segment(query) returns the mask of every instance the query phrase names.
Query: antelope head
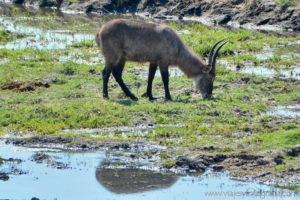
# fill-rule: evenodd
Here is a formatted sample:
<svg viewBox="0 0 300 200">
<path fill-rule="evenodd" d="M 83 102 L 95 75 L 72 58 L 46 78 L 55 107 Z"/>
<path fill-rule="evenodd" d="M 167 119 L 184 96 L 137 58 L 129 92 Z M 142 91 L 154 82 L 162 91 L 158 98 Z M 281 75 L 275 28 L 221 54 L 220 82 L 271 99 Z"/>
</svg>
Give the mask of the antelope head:
<svg viewBox="0 0 300 200">
<path fill-rule="evenodd" d="M 215 79 L 216 73 L 216 60 L 218 56 L 218 54 L 220 50 L 225 44 L 229 42 L 230 41 L 227 41 L 223 42 L 226 39 L 224 39 L 214 44 L 212 48 L 209 53 L 209 57 L 208 64 L 202 69 L 204 69 L 202 74 L 199 75 L 194 78 L 194 82 L 196 87 L 200 92 L 203 98 L 211 98 L 212 96 L 213 84 Z M 223 43 L 218 47 L 216 51 L 214 51 L 215 49 L 222 41 Z"/>
</svg>

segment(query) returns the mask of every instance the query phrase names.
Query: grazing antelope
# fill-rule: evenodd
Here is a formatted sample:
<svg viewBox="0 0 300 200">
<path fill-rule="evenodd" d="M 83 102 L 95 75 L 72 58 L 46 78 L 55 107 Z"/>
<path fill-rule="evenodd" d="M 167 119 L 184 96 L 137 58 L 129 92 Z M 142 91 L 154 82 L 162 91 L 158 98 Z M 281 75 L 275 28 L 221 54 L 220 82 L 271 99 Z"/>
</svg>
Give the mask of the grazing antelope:
<svg viewBox="0 0 300 200">
<path fill-rule="evenodd" d="M 176 33 L 170 27 L 139 21 L 135 21 L 123 19 L 115 19 L 103 25 L 101 29 L 96 35 L 96 42 L 99 48 L 101 49 L 105 59 L 105 67 L 103 71 L 103 97 L 108 99 L 108 83 L 111 72 L 126 95 L 133 100 L 137 100 L 136 96 L 132 94 L 122 79 L 122 72 L 126 61 L 150 62 L 147 90 L 145 94 L 150 100 L 154 99 L 152 95 L 152 84 L 157 67 L 159 67 L 165 90 L 165 97 L 168 101 L 172 99 L 169 90 L 169 74 L 168 69 L 170 65 L 177 66 L 182 70 L 187 77 L 193 79 L 196 87 L 200 92 L 204 98 L 209 98 L 212 96 L 213 84 L 216 73 L 215 69 L 217 56 L 219 51 L 228 41 L 221 44 L 214 53 L 215 48 L 224 40 L 217 42 L 210 51 L 208 65 L 203 59 L 198 56 L 187 47 Z"/>
</svg>

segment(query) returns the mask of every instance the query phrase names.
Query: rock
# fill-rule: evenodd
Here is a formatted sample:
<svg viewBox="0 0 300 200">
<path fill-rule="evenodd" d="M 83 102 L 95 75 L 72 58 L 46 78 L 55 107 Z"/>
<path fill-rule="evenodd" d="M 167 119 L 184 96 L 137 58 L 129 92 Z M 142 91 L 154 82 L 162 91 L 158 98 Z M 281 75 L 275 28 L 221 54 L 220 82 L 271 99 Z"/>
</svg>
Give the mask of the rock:
<svg viewBox="0 0 300 200">
<path fill-rule="evenodd" d="M 9 177 L 6 173 L 0 172 L 0 180 L 5 181 L 9 180 Z"/>
<path fill-rule="evenodd" d="M 35 153 L 31 158 L 30 160 L 34 161 L 38 163 L 41 163 L 46 160 L 50 160 L 52 158 L 48 155 L 43 153 Z"/>
<path fill-rule="evenodd" d="M 34 91 L 35 89 L 33 86 L 29 85 L 25 85 L 19 88 L 21 89 L 18 89 L 22 92 L 29 91 Z"/>
<path fill-rule="evenodd" d="M 264 159 L 259 159 L 256 161 L 257 165 L 265 165 L 269 164 L 269 161 Z"/>
<path fill-rule="evenodd" d="M 2 162 L 5 163 L 19 164 L 23 161 L 20 159 L 8 158 L 10 159 L 2 159 Z"/>
<path fill-rule="evenodd" d="M 269 21 L 270 23 L 271 18 L 268 18 L 260 20 L 255 24 L 259 26 L 260 25 L 264 25 L 268 23 Z"/>
<path fill-rule="evenodd" d="M 288 156 L 290 156 L 295 157 L 299 155 L 300 153 L 300 145 L 298 146 L 296 146 L 290 149 L 286 150 L 287 157 Z"/>
<path fill-rule="evenodd" d="M 85 96 L 82 94 L 74 94 L 66 96 L 66 98 L 71 99 L 77 98 L 81 98 Z"/>
<path fill-rule="evenodd" d="M 95 69 L 91 68 L 91 70 L 90 68 L 88 72 L 92 74 L 95 74 L 96 73 Z"/>
<path fill-rule="evenodd" d="M 40 200 L 40 199 L 36 197 L 32 197 L 31 200 Z"/>
<path fill-rule="evenodd" d="M 205 146 L 201 149 L 208 151 L 215 150 L 215 147 L 211 145 L 212 146 Z"/>
<path fill-rule="evenodd" d="M 122 149 L 127 150 L 131 149 L 131 146 L 127 143 L 121 143 L 123 144 L 118 144 L 111 147 L 111 149 L 115 149 L 118 150 Z"/>
<path fill-rule="evenodd" d="M 67 169 L 68 167 L 67 165 L 61 162 L 59 162 L 55 161 L 53 157 L 43 153 L 35 153 L 31 158 L 30 160 L 35 161 L 37 163 L 44 163 L 49 166 L 52 167 L 59 169 Z"/>
<path fill-rule="evenodd" d="M 193 170 L 197 172 L 201 172 L 205 171 L 206 167 L 207 169 L 206 163 L 205 165 L 202 161 L 204 160 L 199 160 L 195 159 L 195 160 L 188 158 L 184 156 L 179 156 L 176 161 L 175 165 L 182 168 L 188 168 L 189 170 Z"/>
<path fill-rule="evenodd" d="M 277 155 L 279 156 L 276 156 L 273 160 L 277 165 L 285 163 L 283 161 L 283 156 Z"/>
<path fill-rule="evenodd" d="M 250 160 L 257 160 L 257 159 L 262 157 L 263 156 L 258 156 L 245 153 L 239 153 L 241 154 L 236 154 L 238 155 L 234 156 L 240 159 L 249 161 Z"/>
<path fill-rule="evenodd" d="M 250 77 L 242 77 L 241 80 L 247 84 L 251 79 Z"/>
<path fill-rule="evenodd" d="M 56 83 L 60 81 L 57 77 L 53 76 L 48 76 L 42 79 L 44 80 L 42 81 L 52 83 Z"/>
<path fill-rule="evenodd" d="M 220 165 L 213 165 L 212 167 L 213 171 L 217 171 L 215 172 L 221 171 L 225 168 L 224 167 Z"/>
<path fill-rule="evenodd" d="M 256 178 L 263 177 L 267 176 L 272 174 L 272 172 L 264 172 L 262 173 L 257 176 L 256 177 Z"/>
<path fill-rule="evenodd" d="M 216 24 L 223 25 L 228 23 L 232 18 L 230 15 L 221 15 L 215 18 L 215 20 Z"/>
</svg>

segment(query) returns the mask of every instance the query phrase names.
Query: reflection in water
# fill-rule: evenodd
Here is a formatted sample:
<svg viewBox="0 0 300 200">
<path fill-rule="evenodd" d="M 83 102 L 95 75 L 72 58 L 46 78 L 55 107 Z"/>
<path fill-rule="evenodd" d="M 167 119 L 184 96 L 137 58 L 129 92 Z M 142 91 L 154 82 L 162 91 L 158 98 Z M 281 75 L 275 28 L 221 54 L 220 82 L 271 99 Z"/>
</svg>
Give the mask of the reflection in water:
<svg viewBox="0 0 300 200">
<path fill-rule="evenodd" d="M 156 190 L 165 189 L 170 187 L 177 181 L 177 177 L 173 174 L 167 173 L 162 173 L 148 170 L 136 169 L 123 169 L 101 168 L 96 169 L 96 178 L 99 183 L 104 187 L 110 191 L 119 194 L 123 193 L 127 194 L 134 193 L 139 193 L 152 190 Z"/>
</svg>

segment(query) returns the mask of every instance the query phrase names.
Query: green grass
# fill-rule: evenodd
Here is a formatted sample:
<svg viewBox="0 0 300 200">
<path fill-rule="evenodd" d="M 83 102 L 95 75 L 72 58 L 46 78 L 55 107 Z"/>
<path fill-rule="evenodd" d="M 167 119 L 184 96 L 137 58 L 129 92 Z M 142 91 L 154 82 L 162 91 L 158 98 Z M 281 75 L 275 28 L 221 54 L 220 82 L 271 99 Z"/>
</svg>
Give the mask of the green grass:
<svg viewBox="0 0 300 200">
<path fill-rule="evenodd" d="M 291 130 L 282 130 L 273 132 L 257 134 L 250 139 L 249 142 L 254 143 L 256 143 L 259 149 L 263 150 L 274 149 L 282 149 L 291 147 L 297 144 L 300 144 L 300 129 L 298 125 L 298 128 Z"/>
<path fill-rule="evenodd" d="M 89 48 L 93 47 L 95 42 L 93 41 L 95 40 L 83 40 L 85 41 L 73 43 L 71 46 L 76 48 L 77 47 L 84 47 Z"/>
<path fill-rule="evenodd" d="M 9 40 L 11 36 L 11 35 L 8 31 L 0 29 L 0 44 L 3 43 L 8 42 L 6 41 L 10 41 Z"/>
<path fill-rule="evenodd" d="M 110 78 L 109 87 L 110 100 L 104 100 L 101 96 L 102 87 L 101 74 L 103 64 L 89 65 L 76 63 L 76 59 L 90 60 L 99 53 L 92 40 L 70 45 L 64 50 L 37 50 L 33 49 L 17 50 L 0 49 L 0 59 L 9 59 L 7 63 L 0 64 L 0 87 L 4 84 L 11 81 L 47 81 L 54 77 L 58 81 L 51 83 L 51 88 L 38 88 L 34 91 L 28 92 L 19 92 L 0 90 L 0 134 L 6 134 L 12 132 L 22 135 L 58 135 L 73 136 L 78 134 L 66 134 L 61 131 L 65 129 L 99 128 L 126 126 L 134 127 L 140 124 L 183 124 L 183 127 L 159 127 L 151 129 L 146 133 L 142 135 L 132 133 L 123 135 L 118 132 L 102 133 L 91 135 L 79 135 L 99 140 L 106 139 L 139 140 L 156 141 L 163 145 L 183 147 L 187 149 L 210 145 L 220 147 L 220 152 L 227 153 L 248 150 L 253 152 L 254 147 L 260 151 L 264 151 L 281 148 L 288 148 L 299 143 L 299 121 L 294 119 L 283 119 L 276 116 L 269 116 L 265 113 L 277 106 L 295 104 L 294 99 L 300 97 L 300 82 L 291 82 L 252 75 L 241 74 L 234 71 L 229 71 L 222 65 L 217 65 L 217 76 L 214 87 L 214 100 L 203 100 L 200 95 L 194 92 L 192 82 L 185 77 L 170 77 L 170 88 L 174 101 L 168 102 L 163 101 L 164 91 L 161 79 L 155 77 L 153 91 L 158 100 L 150 103 L 147 98 L 140 97 L 146 90 L 146 77 L 140 75 L 143 70 L 147 76 L 147 68 L 144 64 L 127 62 L 123 76 L 126 83 L 139 98 L 138 102 L 132 101 L 126 98 L 114 79 Z M 235 30 L 231 31 L 224 28 L 214 29 L 195 23 L 181 24 L 171 21 L 168 25 L 177 30 L 189 30 L 192 34 L 181 34 L 182 39 L 199 55 L 206 57 L 210 49 L 215 42 L 224 38 L 228 38 L 232 41 L 221 50 L 220 57 L 233 65 L 245 65 L 245 61 L 252 61 L 258 66 L 262 65 L 275 69 L 280 65 L 289 66 L 299 62 L 299 57 L 279 57 L 285 52 L 292 52 L 294 48 L 286 47 L 281 51 L 279 45 L 286 45 L 291 42 L 298 41 L 300 37 L 290 37 L 265 34 L 259 32 L 244 30 Z M 71 23 L 67 25 L 59 20 L 55 22 L 41 24 L 37 22 L 35 26 L 45 29 L 59 29 L 64 27 L 70 30 L 75 30 L 70 26 L 73 22 L 70 18 Z M 254 56 L 266 47 L 274 48 L 274 57 L 263 61 Z M 93 23 L 83 26 L 89 34 L 94 32 L 95 27 Z M 60 56 L 71 56 L 67 62 L 60 62 Z M 174 162 L 163 155 L 166 164 Z M 241 78 L 249 77 L 250 81 L 246 84 Z M 89 73 L 90 69 L 95 69 L 95 74 Z M 25 25 L 29 25 L 34 22 L 27 21 Z M 293 54 L 298 55 L 296 49 Z M 77 23 L 83 24 L 83 20 Z M 292 160 L 286 163 L 291 164 Z M 238 55 L 233 54 L 238 51 Z"/>
</svg>

